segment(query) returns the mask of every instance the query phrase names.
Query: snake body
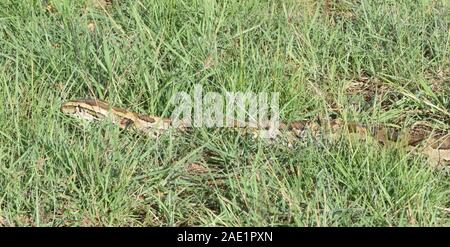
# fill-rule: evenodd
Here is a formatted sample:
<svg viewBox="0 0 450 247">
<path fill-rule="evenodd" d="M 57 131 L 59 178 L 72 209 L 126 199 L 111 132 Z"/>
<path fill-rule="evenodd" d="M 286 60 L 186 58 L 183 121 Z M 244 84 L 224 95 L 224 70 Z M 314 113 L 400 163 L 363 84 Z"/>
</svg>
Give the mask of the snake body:
<svg viewBox="0 0 450 247">
<path fill-rule="evenodd" d="M 237 123 L 230 128 L 241 129 L 249 132 L 258 137 L 275 139 L 286 133 L 291 139 L 294 138 L 300 139 L 309 134 L 313 136 L 332 136 L 344 132 L 355 135 L 360 138 L 365 138 L 370 135 L 379 142 L 384 144 L 401 141 L 410 147 L 415 147 L 421 145 L 425 146 L 424 150 L 431 150 L 441 152 L 450 152 L 450 133 L 435 133 L 422 129 L 414 129 L 400 130 L 384 126 L 369 126 L 355 122 L 345 122 L 340 119 L 333 119 L 319 121 L 307 120 L 293 121 L 289 123 L 280 123 L 279 127 L 275 132 L 270 130 L 269 125 L 262 128 L 255 127 L 243 126 Z M 107 103 L 103 101 L 95 99 L 79 99 L 63 103 L 61 107 L 61 112 L 71 116 L 89 121 L 98 121 L 109 119 L 123 129 L 131 129 L 152 137 L 157 137 L 161 134 L 171 129 L 182 131 L 189 129 L 191 127 L 181 122 L 176 124 L 170 119 L 142 114 L 111 106 Z"/>
</svg>

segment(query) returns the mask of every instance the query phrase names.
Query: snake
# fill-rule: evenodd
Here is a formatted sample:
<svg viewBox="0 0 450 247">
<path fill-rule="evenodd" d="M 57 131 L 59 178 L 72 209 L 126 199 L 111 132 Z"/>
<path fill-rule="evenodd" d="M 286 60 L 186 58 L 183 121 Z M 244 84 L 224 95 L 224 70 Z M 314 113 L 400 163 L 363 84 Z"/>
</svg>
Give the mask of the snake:
<svg viewBox="0 0 450 247">
<path fill-rule="evenodd" d="M 240 124 L 236 122 L 230 126 L 224 127 L 240 130 L 251 133 L 255 137 L 259 137 L 269 139 L 276 139 L 284 135 L 288 136 L 290 140 L 300 139 L 301 140 L 311 136 L 316 138 L 320 137 L 330 137 L 338 135 L 343 132 L 357 136 L 359 138 L 366 138 L 370 136 L 380 143 L 385 145 L 391 143 L 400 142 L 411 148 L 422 146 L 422 153 L 429 155 L 439 156 L 437 162 L 447 164 L 450 160 L 448 156 L 450 152 L 450 132 L 436 132 L 421 128 L 409 128 L 405 130 L 400 130 L 396 128 L 379 125 L 369 125 L 356 122 L 344 121 L 338 118 L 328 119 L 320 119 L 297 120 L 287 123 L 281 122 L 275 132 L 271 130 L 270 124 L 263 124 L 262 127 L 252 127 Z M 158 138 L 162 134 L 171 130 L 183 132 L 193 128 L 189 125 L 183 122 L 175 124 L 173 119 L 143 114 L 112 106 L 106 102 L 95 98 L 88 98 L 71 100 L 63 103 L 60 108 L 61 112 L 74 118 L 85 120 L 89 122 L 102 121 L 108 119 L 121 128 L 135 131 L 154 138 Z"/>
</svg>

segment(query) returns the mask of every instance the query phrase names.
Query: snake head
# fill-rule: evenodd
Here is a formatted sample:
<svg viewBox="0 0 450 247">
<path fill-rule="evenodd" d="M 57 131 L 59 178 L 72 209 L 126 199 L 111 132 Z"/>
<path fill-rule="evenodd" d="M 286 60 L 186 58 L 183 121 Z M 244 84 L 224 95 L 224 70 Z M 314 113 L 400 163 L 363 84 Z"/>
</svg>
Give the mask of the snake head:
<svg viewBox="0 0 450 247">
<path fill-rule="evenodd" d="M 108 114 L 109 105 L 104 102 L 98 100 L 92 99 L 77 99 L 79 100 L 74 100 L 66 102 L 60 107 L 60 111 L 65 114 L 69 115 L 73 117 L 82 119 L 90 121 L 102 119 L 106 117 Z"/>
</svg>

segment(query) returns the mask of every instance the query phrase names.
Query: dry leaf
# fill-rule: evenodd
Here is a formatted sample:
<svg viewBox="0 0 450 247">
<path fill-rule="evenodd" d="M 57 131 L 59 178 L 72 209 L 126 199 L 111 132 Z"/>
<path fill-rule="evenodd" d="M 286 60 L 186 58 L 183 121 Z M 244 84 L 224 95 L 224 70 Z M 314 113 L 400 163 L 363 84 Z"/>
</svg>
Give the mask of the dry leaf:
<svg viewBox="0 0 450 247">
<path fill-rule="evenodd" d="M 212 54 L 209 54 L 206 58 L 203 65 L 204 66 L 204 70 L 209 69 L 213 64 L 213 58 Z"/>
<path fill-rule="evenodd" d="M 450 164 L 450 149 L 434 149 L 430 147 L 426 147 L 421 153 L 427 156 L 430 163 L 433 167 L 445 166 L 449 166 Z"/>
<path fill-rule="evenodd" d="M 45 162 L 49 159 L 46 157 L 40 157 L 37 161 L 36 168 L 39 170 L 43 170 L 44 168 Z"/>
<path fill-rule="evenodd" d="M 50 13 L 54 13 L 56 12 L 56 8 L 51 4 L 47 4 L 45 7 L 45 10 L 49 12 Z"/>
<path fill-rule="evenodd" d="M 111 0 L 91 0 L 90 3 L 91 1 L 91 6 L 93 6 L 95 8 L 105 8 L 109 5 L 111 4 Z"/>
<path fill-rule="evenodd" d="M 5 219 L 0 216 L 0 227 L 4 227 L 8 226 L 8 225 Z"/>
<path fill-rule="evenodd" d="M 89 31 L 93 32 L 94 31 L 96 26 L 94 22 L 91 22 L 87 24 L 87 27 Z"/>
<path fill-rule="evenodd" d="M 196 163 L 191 163 L 186 166 L 187 173 L 194 173 L 198 174 L 200 173 L 204 173 L 208 172 L 208 169 L 204 166 L 200 164 Z"/>
</svg>

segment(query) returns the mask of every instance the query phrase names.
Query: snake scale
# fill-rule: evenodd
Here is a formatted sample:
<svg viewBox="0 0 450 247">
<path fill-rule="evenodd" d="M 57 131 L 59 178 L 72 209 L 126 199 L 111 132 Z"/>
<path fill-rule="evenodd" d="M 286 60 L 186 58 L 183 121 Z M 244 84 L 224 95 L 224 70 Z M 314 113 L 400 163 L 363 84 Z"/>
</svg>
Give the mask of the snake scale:
<svg viewBox="0 0 450 247">
<path fill-rule="evenodd" d="M 381 126 L 369 126 L 355 122 L 346 122 L 340 119 L 331 119 L 319 121 L 309 120 L 293 121 L 289 123 L 280 123 L 279 127 L 275 135 L 267 136 L 267 128 L 249 127 L 241 127 L 237 124 L 230 128 L 247 130 L 255 136 L 274 139 L 283 134 L 286 134 L 292 138 L 302 139 L 309 134 L 313 136 L 331 136 L 336 135 L 345 131 L 360 138 L 365 138 L 370 135 L 379 142 L 383 144 L 400 141 L 409 147 L 412 148 L 421 146 L 424 154 L 436 156 L 436 151 L 439 156 L 444 156 L 436 161 L 439 163 L 449 163 L 448 157 L 441 154 L 450 154 L 450 133 L 436 133 L 432 131 L 418 128 L 412 128 L 405 130 L 399 130 L 391 127 Z M 120 108 L 114 107 L 103 101 L 95 99 L 79 99 L 63 103 L 60 109 L 63 113 L 76 118 L 80 118 L 89 121 L 98 121 L 109 119 L 123 129 L 131 129 L 153 137 L 157 137 L 168 130 L 173 129 L 184 131 L 190 128 L 182 124 L 174 125 L 171 119 L 137 113 Z"/>
</svg>

